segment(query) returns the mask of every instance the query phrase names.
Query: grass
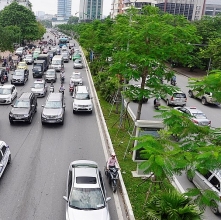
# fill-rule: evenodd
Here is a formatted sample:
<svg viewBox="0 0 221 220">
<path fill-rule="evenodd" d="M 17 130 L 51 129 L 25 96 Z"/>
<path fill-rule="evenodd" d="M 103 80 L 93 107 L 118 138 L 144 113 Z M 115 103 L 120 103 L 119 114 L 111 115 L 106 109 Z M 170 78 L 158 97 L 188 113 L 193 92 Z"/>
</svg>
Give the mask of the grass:
<svg viewBox="0 0 221 220">
<path fill-rule="evenodd" d="M 124 181 L 133 209 L 136 220 L 140 220 L 144 219 L 145 213 L 144 209 L 146 194 L 150 186 L 150 180 L 142 183 L 144 181 L 140 178 L 133 178 L 131 172 L 136 170 L 137 163 L 132 161 L 132 154 L 133 140 L 129 137 L 133 130 L 134 123 L 128 114 L 123 120 L 120 127 L 120 110 L 116 113 L 116 105 L 113 106 L 102 98 L 98 92 L 99 97 L 101 106 L 108 129 L 118 160 L 120 164 L 122 174 Z M 126 150 L 129 143 L 128 151 L 126 153 Z M 137 185 L 142 184 L 139 186 Z"/>
</svg>

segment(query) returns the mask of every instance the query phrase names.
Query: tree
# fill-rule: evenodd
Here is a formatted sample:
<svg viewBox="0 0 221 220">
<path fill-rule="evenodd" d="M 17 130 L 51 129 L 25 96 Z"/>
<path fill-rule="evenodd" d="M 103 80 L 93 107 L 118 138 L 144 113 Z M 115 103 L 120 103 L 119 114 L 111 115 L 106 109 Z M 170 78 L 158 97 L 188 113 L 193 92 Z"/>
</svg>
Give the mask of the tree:
<svg viewBox="0 0 221 220">
<path fill-rule="evenodd" d="M 40 23 L 47 28 L 52 28 L 52 21 L 50 20 L 41 20 Z"/>
<path fill-rule="evenodd" d="M 80 18 L 76 16 L 73 16 L 69 17 L 67 24 L 68 23 L 69 24 L 73 24 L 78 23 L 79 19 Z"/>
<path fill-rule="evenodd" d="M 20 36 L 22 40 L 34 40 L 38 39 L 39 32 L 38 26 L 34 13 L 30 10 L 23 6 L 18 4 L 17 2 L 14 2 L 4 8 L 0 13 L 0 25 L 4 27 L 9 26 L 16 26 L 20 28 L 21 30 L 21 36 Z"/>
<path fill-rule="evenodd" d="M 162 96 L 167 93 L 172 93 L 173 88 L 166 85 L 162 84 L 162 79 L 170 80 L 173 74 L 173 73 L 166 71 L 166 67 L 165 64 L 169 59 L 181 61 L 186 64 L 190 59 L 189 52 L 192 52 L 193 47 L 190 43 L 195 42 L 197 39 L 195 27 L 187 21 L 184 17 L 167 14 L 161 14 L 158 8 L 147 6 L 140 15 L 136 10 L 131 10 L 126 14 L 120 15 L 117 17 L 113 27 L 113 46 L 114 44 L 113 61 L 110 70 L 113 74 L 120 74 L 125 79 L 130 80 L 132 79 L 137 80 L 141 78 L 141 84 L 140 88 L 135 87 L 131 87 L 125 92 L 126 96 L 131 97 L 135 90 L 139 90 L 139 92 L 150 98 L 151 97 Z M 142 96 L 140 96 L 136 119 L 140 119 L 142 104 Z M 150 76 L 148 81 L 146 80 L 148 75 Z"/>
<path fill-rule="evenodd" d="M 195 220 L 200 220 L 202 215 L 202 214 L 198 209 L 191 199 L 182 194 L 181 194 L 174 190 L 170 190 L 165 192 L 159 191 L 153 196 L 151 197 L 146 206 L 147 207 L 146 211 L 147 213 L 145 219 L 150 220 L 188 220 L 186 219 Z"/>
</svg>

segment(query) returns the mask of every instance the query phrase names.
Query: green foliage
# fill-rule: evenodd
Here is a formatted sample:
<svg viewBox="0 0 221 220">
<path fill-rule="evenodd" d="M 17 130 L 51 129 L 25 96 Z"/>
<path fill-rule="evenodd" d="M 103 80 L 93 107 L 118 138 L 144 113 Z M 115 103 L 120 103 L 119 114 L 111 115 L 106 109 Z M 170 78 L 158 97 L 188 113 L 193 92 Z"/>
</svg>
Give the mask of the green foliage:
<svg viewBox="0 0 221 220">
<path fill-rule="evenodd" d="M 70 16 L 72 17 L 69 17 L 69 19 L 67 23 L 69 24 L 73 24 L 78 23 L 79 19 L 79 17 L 74 16 Z"/>
<path fill-rule="evenodd" d="M 174 190 L 170 190 L 166 192 L 159 191 L 153 196 L 151 197 L 146 206 L 147 208 L 146 207 L 147 214 L 145 218 L 147 220 L 188 220 L 186 219 L 195 220 L 200 220 L 202 215 L 202 213 L 198 210 L 196 205 L 194 205 L 190 198 L 186 197 L 185 195 L 181 194 Z"/>
<path fill-rule="evenodd" d="M 47 28 L 51 28 L 52 26 L 52 21 L 50 20 L 41 20 L 40 22 L 43 26 Z"/>
<path fill-rule="evenodd" d="M 38 30 L 39 32 L 38 26 L 34 13 L 30 10 L 14 1 L 14 2 L 4 8 L 0 13 L 0 25 L 4 27 L 9 26 L 15 26 L 19 27 L 21 31 L 21 36 L 19 37 L 23 40 L 34 40 L 38 39 L 39 35 Z"/>
</svg>

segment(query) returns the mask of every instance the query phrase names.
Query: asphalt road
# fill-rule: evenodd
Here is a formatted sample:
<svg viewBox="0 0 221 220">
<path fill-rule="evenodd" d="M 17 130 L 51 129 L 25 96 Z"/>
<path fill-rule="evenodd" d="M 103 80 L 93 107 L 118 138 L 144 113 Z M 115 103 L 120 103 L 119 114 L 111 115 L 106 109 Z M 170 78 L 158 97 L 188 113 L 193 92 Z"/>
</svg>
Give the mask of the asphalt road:
<svg viewBox="0 0 221 220">
<path fill-rule="evenodd" d="M 221 106 L 209 105 L 202 105 L 200 100 L 188 97 L 187 96 L 187 105 L 185 106 L 193 106 L 198 108 L 204 112 L 211 121 L 211 126 L 214 127 L 221 127 L 220 114 L 221 110 Z M 154 109 L 153 104 L 153 99 L 148 100 L 148 103 L 143 104 L 142 108 L 141 119 L 146 120 L 154 120 L 158 121 L 161 119 L 157 119 L 153 116 L 158 115 L 156 110 Z M 188 78 L 185 76 L 181 75 L 177 75 L 177 86 L 188 96 L 188 90 L 189 90 L 187 86 L 188 84 Z M 195 187 L 186 177 L 185 173 L 181 176 L 177 176 L 177 178 L 184 190 Z M 204 214 L 204 219 L 211 220 L 216 220 L 220 219 L 220 216 L 217 216 L 212 213 L 209 208 L 207 208 Z M 137 103 L 130 102 L 129 107 L 131 110 L 134 118 L 136 116 L 137 108 Z M 161 105 L 166 105 L 166 104 L 162 99 L 161 101 Z"/>
<path fill-rule="evenodd" d="M 0 129 L 1 139 L 5 141 L 10 147 L 12 155 L 12 163 L 8 167 L 0 180 L 0 220 L 58 220 L 65 219 L 65 202 L 61 196 L 65 195 L 67 173 L 70 162 L 81 159 L 88 159 L 96 161 L 99 165 L 104 176 L 103 169 L 106 161 L 96 118 L 95 111 L 92 115 L 88 114 L 78 114 L 74 115 L 72 112 L 72 99 L 68 91 L 69 77 L 73 71 L 73 62 L 65 63 L 65 71 L 66 77 L 64 85 L 66 90 L 65 92 L 66 108 L 64 125 L 48 125 L 42 126 L 41 121 L 41 110 L 46 98 L 38 98 L 38 108 L 31 125 L 20 123 L 15 123 L 12 127 L 9 122 L 8 115 L 11 108 L 10 105 L 0 106 Z M 111 196 L 112 200 L 108 203 L 112 220 L 117 220 L 118 218 L 114 199 L 109 186 L 104 177 L 107 192 L 107 196 Z M 34 80 L 32 76 L 32 64 L 29 67 L 30 72 L 28 81 L 25 86 L 16 86 L 19 95 L 23 92 L 30 91 Z M 89 85 L 85 70 L 79 70 L 83 75 L 83 81 L 85 85 Z M 60 85 L 59 77 L 55 85 L 55 92 L 57 92 Z"/>
</svg>

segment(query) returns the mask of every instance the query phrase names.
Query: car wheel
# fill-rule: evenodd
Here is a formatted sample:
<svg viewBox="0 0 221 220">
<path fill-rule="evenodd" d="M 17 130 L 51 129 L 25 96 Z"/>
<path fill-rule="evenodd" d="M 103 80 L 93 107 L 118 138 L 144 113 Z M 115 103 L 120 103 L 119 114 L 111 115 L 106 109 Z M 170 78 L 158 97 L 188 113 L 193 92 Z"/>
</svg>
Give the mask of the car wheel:
<svg viewBox="0 0 221 220">
<path fill-rule="evenodd" d="M 13 82 L 11 81 L 12 86 L 13 84 Z"/>
<path fill-rule="evenodd" d="M 33 115 L 31 115 L 29 120 L 28 123 L 29 124 L 31 124 L 33 117 Z"/>
<path fill-rule="evenodd" d="M 8 162 L 6 163 L 10 164 L 11 162 L 11 155 L 10 153 L 8 160 Z"/>
<path fill-rule="evenodd" d="M 170 104 L 168 98 L 166 101 L 167 106 L 171 105 Z"/>
<path fill-rule="evenodd" d="M 73 114 L 76 114 L 76 112 L 77 111 L 73 110 Z"/>
<path fill-rule="evenodd" d="M 42 121 L 42 125 L 45 125 L 45 122 Z"/>
<path fill-rule="evenodd" d="M 206 98 L 204 97 L 202 97 L 201 103 L 204 105 L 208 104 L 207 103 Z"/>
<path fill-rule="evenodd" d="M 15 123 L 14 122 L 13 120 L 9 120 L 11 125 Z"/>
<path fill-rule="evenodd" d="M 60 124 L 63 125 L 64 123 L 64 118 L 63 118 Z"/>
<path fill-rule="evenodd" d="M 190 91 L 188 92 L 189 96 L 189 97 L 194 98 L 193 93 L 194 92 Z"/>
<path fill-rule="evenodd" d="M 210 208 L 213 213 L 217 215 L 219 214 L 218 207 L 218 206 L 215 201 L 212 200 L 210 204 Z"/>
</svg>

